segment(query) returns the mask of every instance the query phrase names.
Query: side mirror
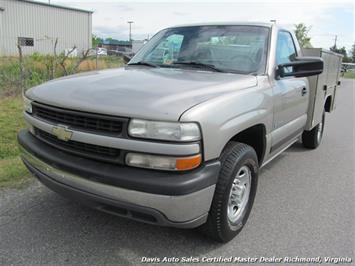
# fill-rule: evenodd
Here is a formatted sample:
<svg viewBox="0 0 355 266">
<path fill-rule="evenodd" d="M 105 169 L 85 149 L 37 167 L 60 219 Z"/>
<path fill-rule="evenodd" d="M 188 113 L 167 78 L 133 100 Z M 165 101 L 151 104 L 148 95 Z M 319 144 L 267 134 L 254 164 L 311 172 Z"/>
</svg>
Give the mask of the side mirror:
<svg viewBox="0 0 355 266">
<path fill-rule="evenodd" d="M 120 51 L 116 51 L 117 55 L 122 57 L 123 60 L 126 65 L 129 61 L 130 61 L 133 56 L 130 55 L 132 54 L 127 54 Z"/>
<path fill-rule="evenodd" d="M 127 55 L 123 54 L 122 56 L 125 63 L 127 64 L 131 59 L 131 57 Z"/>
<path fill-rule="evenodd" d="M 280 78 L 292 76 L 297 77 L 305 77 L 322 74 L 324 66 L 323 61 L 321 58 L 313 57 L 298 57 L 295 61 L 278 65 L 278 75 Z"/>
</svg>

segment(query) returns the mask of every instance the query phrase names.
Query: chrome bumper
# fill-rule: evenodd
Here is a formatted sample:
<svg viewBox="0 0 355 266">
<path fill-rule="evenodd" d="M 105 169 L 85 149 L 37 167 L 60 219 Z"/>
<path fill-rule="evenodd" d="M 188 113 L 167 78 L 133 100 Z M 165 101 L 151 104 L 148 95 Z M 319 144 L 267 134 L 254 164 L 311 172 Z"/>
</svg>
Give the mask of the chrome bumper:
<svg viewBox="0 0 355 266">
<path fill-rule="evenodd" d="M 210 186 L 198 191 L 185 195 L 172 196 L 166 195 L 154 194 L 138 191 L 121 188 L 89 180 L 53 167 L 33 155 L 21 147 L 22 154 L 22 158 L 27 167 L 44 183 L 49 187 L 48 182 L 70 189 L 76 193 L 84 193 L 91 196 L 96 200 L 99 198 L 108 199 L 112 202 L 116 202 L 120 205 L 127 205 L 139 208 L 144 208 L 146 212 L 152 211 L 152 215 L 156 217 L 156 213 L 160 213 L 161 217 L 157 220 L 166 220 L 158 223 L 164 225 L 189 228 L 198 226 L 206 221 L 214 193 L 215 185 Z"/>
</svg>

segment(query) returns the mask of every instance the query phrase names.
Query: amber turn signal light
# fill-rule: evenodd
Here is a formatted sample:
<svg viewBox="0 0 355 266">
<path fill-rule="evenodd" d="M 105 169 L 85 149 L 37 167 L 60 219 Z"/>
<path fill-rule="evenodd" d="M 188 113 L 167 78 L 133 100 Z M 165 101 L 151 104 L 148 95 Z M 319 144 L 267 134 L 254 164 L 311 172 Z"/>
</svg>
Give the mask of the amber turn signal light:
<svg viewBox="0 0 355 266">
<path fill-rule="evenodd" d="M 191 157 L 179 158 L 176 159 L 176 170 L 182 171 L 189 170 L 193 169 L 197 167 L 201 164 L 202 159 L 200 154 L 196 155 Z"/>
</svg>

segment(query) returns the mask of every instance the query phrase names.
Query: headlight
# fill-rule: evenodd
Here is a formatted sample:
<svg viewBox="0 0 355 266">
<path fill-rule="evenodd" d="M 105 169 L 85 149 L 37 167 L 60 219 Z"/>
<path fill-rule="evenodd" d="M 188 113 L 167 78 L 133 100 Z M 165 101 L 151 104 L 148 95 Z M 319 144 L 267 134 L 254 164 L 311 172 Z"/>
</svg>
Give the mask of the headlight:
<svg viewBox="0 0 355 266">
<path fill-rule="evenodd" d="M 196 123 L 187 123 L 169 122 L 147 121 L 149 120 L 132 119 L 129 125 L 128 132 L 130 136 L 139 138 L 154 139 L 173 141 L 180 141 L 184 142 L 200 140 L 201 136 L 199 128 Z"/>
<path fill-rule="evenodd" d="M 192 156 L 186 157 L 175 157 L 145 154 L 133 153 L 128 153 L 125 160 L 127 165 L 136 167 L 153 169 L 166 170 L 184 171 L 193 169 L 197 167 L 201 164 L 201 156 L 200 154 Z"/>
<path fill-rule="evenodd" d="M 23 94 L 24 109 L 26 112 L 31 113 L 32 113 L 32 100 L 31 100 L 24 95 Z"/>
</svg>

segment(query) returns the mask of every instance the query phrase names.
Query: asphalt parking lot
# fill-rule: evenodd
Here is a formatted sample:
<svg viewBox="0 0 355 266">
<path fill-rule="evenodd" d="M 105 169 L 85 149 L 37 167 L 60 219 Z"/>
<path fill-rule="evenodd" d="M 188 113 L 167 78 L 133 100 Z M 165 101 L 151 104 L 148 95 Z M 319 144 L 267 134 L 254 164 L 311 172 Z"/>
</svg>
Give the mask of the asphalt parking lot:
<svg viewBox="0 0 355 266">
<path fill-rule="evenodd" d="M 288 256 L 311 257 L 351 257 L 355 259 L 355 245 L 354 211 L 355 207 L 354 150 L 354 100 L 355 80 L 343 80 L 337 96 L 337 108 L 335 112 L 327 116 L 323 141 L 318 149 L 310 151 L 303 148 L 301 144 L 297 143 L 264 168 L 261 172 L 255 204 L 247 224 L 241 233 L 232 241 L 224 245 L 212 242 L 194 230 L 184 230 L 159 227 L 140 223 L 98 212 L 63 198 L 36 182 L 21 190 L 0 190 L 0 265 L 135 265 L 140 263 L 143 257 L 228 257 L 232 256 L 249 257 L 271 256 L 282 257 Z"/>
</svg>

